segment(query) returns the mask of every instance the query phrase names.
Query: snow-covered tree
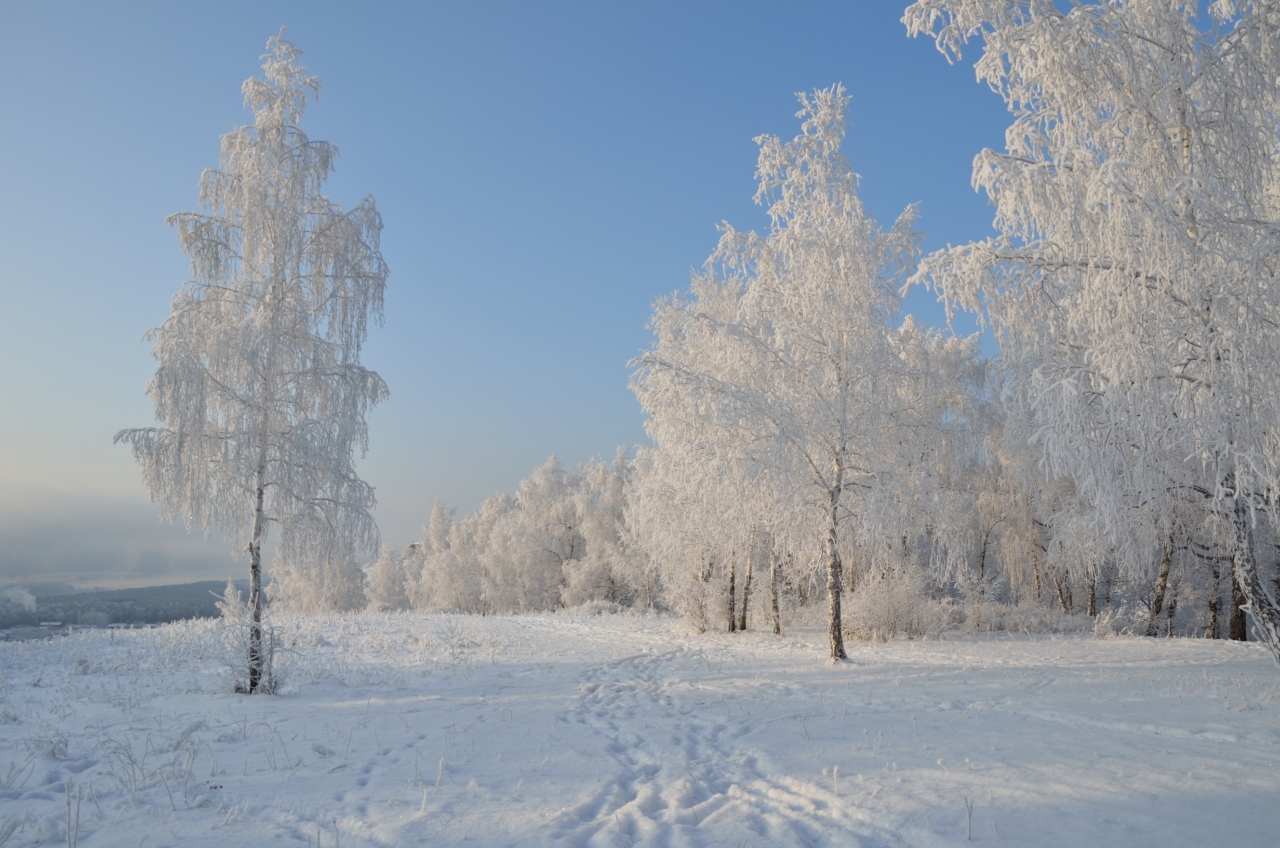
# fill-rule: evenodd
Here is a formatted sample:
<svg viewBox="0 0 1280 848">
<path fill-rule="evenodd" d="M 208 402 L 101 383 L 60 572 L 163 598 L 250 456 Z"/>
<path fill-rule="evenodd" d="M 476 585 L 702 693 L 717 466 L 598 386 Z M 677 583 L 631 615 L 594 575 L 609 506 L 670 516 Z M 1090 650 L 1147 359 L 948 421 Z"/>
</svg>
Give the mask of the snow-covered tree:
<svg viewBox="0 0 1280 848">
<path fill-rule="evenodd" d="M 898 328 L 887 335 L 891 357 L 885 369 L 891 393 L 885 400 L 892 424 L 883 443 L 883 465 L 875 485 L 874 512 L 862 522 L 863 544 L 876 566 L 891 567 L 923 557 L 937 573 L 956 575 L 971 558 L 981 559 L 982 533 L 973 525 L 979 511 L 983 439 L 992 423 L 977 337 L 960 338 L 943 331 L 924 329 L 909 314 Z"/>
<path fill-rule="evenodd" d="M 464 526 L 455 521 L 456 510 L 435 499 L 422 541 L 409 546 L 402 556 L 409 602 L 414 609 L 478 612 L 484 610 L 482 601 L 485 578 L 474 564 L 470 567 L 460 559 L 459 553 L 469 553 L 467 542 L 473 539 L 474 520 Z M 482 507 L 477 515 L 488 515 L 492 497 Z M 455 553 L 454 544 L 460 548 Z"/>
<path fill-rule="evenodd" d="M 319 82 L 297 63 L 301 52 L 280 36 L 268 40 L 263 79 L 250 78 L 242 89 L 255 121 L 222 137 L 220 169 L 205 171 L 200 182 L 200 212 L 179 213 L 169 218 L 191 263 L 192 277 L 173 299 L 171 316 L 150 334 L 159 366 L 146 391 L 155 405 L 158 426 L 120 431 L 115 440 L 131 443 L 151 496 L 165 517 L 205 529 L 222 528 L 249 551 L 253 626 L 249 648 L 249 691 L 255 691 L 261 675 L 261 549 L 270 524 L 278 525 L 278 556 L 291 566 L 287 574 L 313 581 L 320 572 L 347 604 L 356 598 L 354 554 L 378 549 L 378 531 L 370 512 L 375 503 L 373 489 L 356 475 L 352 455 L 367 448 L 366 411 L 388 395 L 383 380 L 358 362 L 370 317 L 380 322 L 387 268 L 378 249 L 382 222 L 371 196 L 346 213 L 321 192 L 338 152 L 328 142 L 310 140 L 298 126 L 309 97 L 319 93 Z M 300 587 L 281 587 L 286 597 Z"/>
<path fill-rule="evenodd" d="M 596 460 L 568 471 L 553 457 L 533 470 L 519 485 L 515 498 L 501 493 L 489 498 L 472 514 L 456 521 L 453 511 L 436 502 L 422 542 L 412 545 L 402 558 L 410 602 L 418 609 L 448 609 L 490 613 L 505 613 L 552 609 L 596 600 L 626 602 L 644 593 L 628 548 L 624 523 L 631 465 L 621 448 L 612 467 Z"/>
<path fill-rule="evenodd" d="M 387 609 L 407 609 L 411 606 L 408 591 L 408 582 L 406 578 L 406 564 L 410 562 L 415 551 L 406 551 L 405 556 L 401 557 L 388 547 L 384 547 L 378 559 L 368 567 L 365 593 L 370 608 Z"/>
<path fill-rule="evenodd" d="M 510 589 L 518 600 L 515 605 L 519 610 L 556 608 L 562 604 L 561 592 L 566 580 L 566 565 L 581 560 L 587 550 L 574 494 L 578 486 L 577 474 L 566 472 L 554 456 L 536 468 L 518 486 L 513 521 L 508 527 L 510 546 L 504 575 L 512 581 Z"/>
<path fill-rule="evenodd" d="M 582 539 L 583 551 L 579 558 L 566 564 L 562 599 L 567 607 L 590 601 L 617 603 L 633 600 L 639 587 L 632 585 L 633 574 L 625 543 L 625 513 L 631 478 L 631 464 L 625 448 L 619 448 L 612 465 L 594 459 L 580 469 L 574 494 L 574 505 L 578 517 L 577 531 Z"/>
<path fill-rule="evenodd" d="M 651 325 L 657 337 L 653 349 L 638 359 L 633 388 L 650 419 L 650 431 L 659 451 L 677 449 L 660 422 L 670 414 L 686 417 L 676 437 L 690 444 L 721 434 L 739 440 L 736 456 L 761 468 L 770 468 L 796 485 L 822 540 L 822 563 L 828 596 L 831 658 L 845 659 L 840 606 L 843 588 L 842 529 L 855 513 L 850 502 L 874 487 L 883 464 L 882 437 L 894 426 L 888 334 L 898 306 L 898 289 L 915 256 L 914 208 L 908 209 L 888 232 L 882 232 L 857 198 L 857 177 L 840 151 L 846 129 L 844 113 L 848 100 L 840 86 L 801 96 L 802 133 L 789 143 L 768 135 L 760 137 L 758 202 L 767 206 L 772 225 L 767 235 L 739 232 L 726 225 L 718 248 L 692 282 L 688 293 L 658 301 Z"/>
<path fill-rule="evenodd" d="M 1276 496 L 1280 489 L 1280 279 L 1280 206 L 1276 203 L 1280 59 L 1280 4 L 1217 0 L 1202 27 L 1196 3 L 1144 0 L 1060 4 L 1044 0 L 918 0 L 903 18 L 911 34 L 929 34 L 952 60 L 972 38 L 984 44 L 977 74 L 1004 98 L 1014 116 L 1004 152 L 982 151 L 975 160 L 974 181 L 995 203 L 997 237 L 932 255 L 919 270 L 955 302 L 988 316 L 1010 373 L 1012 396 L 1032 420 L 1051 473 L 1070 478 L 1128 565 L 1149 555 L 1150 540 L 1169 533 L 1169 506 L 1192 492 L 1229 517 L 1234 530 L 1232 564 L 1256 624 L 1280 662 L 1280 609 L 1260 578 L 1253 536 L 1258 515 L 1279 523 Z"/>
<path fill-rule="evenodd" d="M 658 578 L 666 603 L 701 631 L 722 627 L 731 632 L 738 628 L 736 612 L 738 574 L 750 566 L 750 533 L 755 523 L 760 497 L 769 487 L 767 470 L 749 465 L 736 449 L 737 441 L 718 432 L 713 421 L 704 421 L 696 440 L 684 424 L 691 423 L 671 405 L 648 421 L 648 430 L 659 448 L 642 450 L 627 507 L 628 542 L 649 562 L 652 574 Z M 678 394 L 665 398 L 669 404 L 680 400 Z"/>
</svg>

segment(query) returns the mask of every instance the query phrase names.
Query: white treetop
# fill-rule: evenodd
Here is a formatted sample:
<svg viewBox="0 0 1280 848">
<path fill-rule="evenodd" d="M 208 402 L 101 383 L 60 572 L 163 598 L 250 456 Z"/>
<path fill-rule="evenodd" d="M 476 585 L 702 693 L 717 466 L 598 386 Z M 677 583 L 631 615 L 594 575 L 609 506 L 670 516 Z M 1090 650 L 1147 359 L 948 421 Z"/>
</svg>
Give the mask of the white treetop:
<svg viewBox="0 0 1280 848">
<path fill-rule="evenodd" d="M 255 121 L 222 137 L 221 168 L 204 172 L 200 182 L 200 212 L 182 212 L 169 218 L 191 263 L 192 279 L 174 296 L 170 318 L 151 333 L 158 370 L 146 389 L 156 408 L 157 427 L 122 431 L 115 439 L 131 443 L 151 496 L 167 519 L 183 519 L 188 527 L 221 528 L 250 551 L 255 580 L 262 541 L 271 522 L 279 526 L 279 555 L 291 564 L 348 562 L 352 552 L 377 550 L 378 532 L 370 511 L 375 502 L 373 489 L 356 475 L 352 455 L 367 448 L 366 412 L 388 394 L 383 380 L 358 362 L 369 318 L 380 322 L 387 269 L 378 248 L 381 220 L 371 196 L 346 213 L 321 192 L 338 152 L 330 143 L 310 140 L 298 127 L 309 97 L 319 94 L 320 83 L 298 64 L 299 50 L 279 36 L 268 40 L 263 79 L 250 78 L 242 89 Z"/>
<path fill-rule="evenodd" d="M 1253 560 L 1251 519 L 1261 511 L 1277 522 L 1276 495 L 1280 486 L 1280 291 L 1280 217 L 1276 202 L 1280 59 L 1280 3 L 1216 1 L 1207 30 L 1196 20 L 1197 4 L 1152 0 L 1117 0 L 1064 7 L 1049 1 L 921 0 L 903 18 L 911 34 L 933 34 L 940 50 L 953 60 L 973 37 L 985 44 L 977 75 L 1004 98 L 1014 116 L 1003 153 L 985 149 L 975 160 L 973 185 L 986 191 L 996 207 L 996 237 L 929 256 L 920 268 L 953 301 L 970 310 L 986 310 L 1012 377 L 1011 396 L 1031 416 L 1051 474 L 1070 477 L 1106 528 L 1122 540 L 1138 514 L 1168 525 L 1165 507 L 1190 490 L 1236 519 L 1235 562 L 1257 620 L 1280 659 L 1280 610 L 1261 586 Z"/>
</svg>

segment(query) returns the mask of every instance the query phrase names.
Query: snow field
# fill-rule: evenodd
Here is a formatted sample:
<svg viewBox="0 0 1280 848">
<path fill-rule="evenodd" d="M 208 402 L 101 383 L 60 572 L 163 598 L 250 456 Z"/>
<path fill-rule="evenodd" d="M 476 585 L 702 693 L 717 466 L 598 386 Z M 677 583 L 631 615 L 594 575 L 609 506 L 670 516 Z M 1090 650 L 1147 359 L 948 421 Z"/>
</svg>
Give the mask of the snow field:
<svg viewBox="0 0 1280 848">
<path fill-rule="evenodd" d="M 143 631 L 91 631 L 48 642 L 0 644 L 5 673 L 0 702 L 0 845 L 214 845 L 351 846 L 450 845 L 694 846 L 1197 845 L 1273 846 L 1280 820 L 1280 678 L 1261 646 L 1205 640 L 1012 636 L 851 646 L 851 662 L 827 665 L 822 631 L 692 635 L 678 619 L 643 615 L 478 617 L 400 613 L 283 619 L 288 679 L 280 697 L 246 696 L 225 692 L 216 621 L 187 622 Z"/>
</svg>

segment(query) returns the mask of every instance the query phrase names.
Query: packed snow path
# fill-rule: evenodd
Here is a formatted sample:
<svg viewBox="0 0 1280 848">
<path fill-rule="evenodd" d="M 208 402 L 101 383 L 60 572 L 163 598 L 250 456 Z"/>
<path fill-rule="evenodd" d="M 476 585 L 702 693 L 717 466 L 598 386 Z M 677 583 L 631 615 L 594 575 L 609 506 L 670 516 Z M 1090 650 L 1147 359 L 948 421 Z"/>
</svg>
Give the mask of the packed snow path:
<svg viewBox="0 0 1280 848">
<path fill-rule="evenodd" d="M 218 691 L 221 669 L 209 650 L 215 625 L 206 621 L 125 633 L 95 631 L 45 643 L 0 644 L 6 680 L 0 707 L 0 845 L 215 845 L 348 846 L 459 845 L 686 846 L 1195 845 L 1274 846 L 1280 818 L 1280 674 L 1258 646 L 1204 641 L 1010 636 L 853 646 L 848 664 L 826 665 L 820 632 L 691 635 L 679 621 L 657 616 L 538 616 L 491 618 L 403 614 L 287 621 L 293 682 L 281 697 L 246 697 Z"/>
</svg>

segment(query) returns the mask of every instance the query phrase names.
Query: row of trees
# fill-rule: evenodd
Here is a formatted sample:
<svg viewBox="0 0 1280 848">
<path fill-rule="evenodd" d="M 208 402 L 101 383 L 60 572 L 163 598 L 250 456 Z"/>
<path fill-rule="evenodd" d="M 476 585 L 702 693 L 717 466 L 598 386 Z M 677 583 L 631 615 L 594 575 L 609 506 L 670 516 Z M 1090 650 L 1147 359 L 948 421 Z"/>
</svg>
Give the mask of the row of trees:
<svg viewBox="0 0 1280 848">
<path fill-rule="evenodd" d="M 1054 598 L 1068 612 L 1083 588 L 1091 612 L 1119 586 L 1149 585 L 1147 631 L 1176 606 L 1175 583 L 1203 598 L 1204 630 L 1242 635 L 1245 610 L 1280 660 L 1280 609 L 1263 577 L 1280 521 L 1279 387 L 1280 355 L 1280 206 L 1276 80 L 1280 73 L 1280 6 L 1271 2 L 1215 3 L 1207 27 L 1196 20 L 1196 4 L 1126 0 L 1061 8 L 1049 1 L 921 0 L 903 18 L 911 35 L 931 35 L 951 60 L 974 38 L 983 46 L 977 74 L 1005 99 L 1014 118 L 1004 152 L 984 151 L 975 159 L 974 181 L 996 205 L 996 237 L 919 258 L 913 208 L 882 231 L 857 200 L 857 177 L 840 152 L 847 99 L 839 86 L 802 97 L 802 134 L 790 142 L 761 137 L 758 198 L 772 218 L 767 234 L 741 233 L 726 225 L 719 246 L 687 290 L 657 302 L 652 323 L 655 345 L 637 360 L 633 386 L 646 412 L 653 446 L 638 457 L 626 510 L 630 557 L 651 564 L 671 605 L 706 623 L 708 589 L 718 582 L 730 609 L 759 562 L 781 559 L 825 584 L 831 656 L 842 659 L 847 571 L 871 580 L 919 572 L 934 594 L 970 587 L 980 601 L 1003 579 L 1008 596 Z M 973 341 L 923 331 L 899 317 L 899 293 L 905 282 L 933 285 L 949 305 L 972 310 L 988 323 L 1003 354 L 984 368 Z M 1223 580 L 1232 586 L 1229 606 L 1220 600 Z"/>
<path fill-rule="evenodd" d="M 642 569 L 633 569 L 632 552 L 624 540 L 626 495 L 633 466 L 622 451 L 611 466 L 597 460 L 568 472 L 553 458 L 537 468 L 520 485 L 515 496 L 497 495 L 486 500 L 475 513 L 458 521 L 453 511 L 436 502 L 422 541 L 409 546 L 401 555 L 388 550 L 368 568 L 367 602 L 384 608 L 450 610 L 495 614 L 551 609 L 594 601 L 652 606 L 655 602 L 655 586 Z"/>
<path fill-rule="evenodd" d="M 305 610 L 376 608 L 504 614 L 594 603 L 675 609 L 699 629 L 745 630 L 749 627 L 781 631 L 787 621 L 816 612 L 824 601 L 829 552 L 823 524 L 800 489 L 789 492 L 765 487 L 760 477 L 730 478 L 691 471 L 688 464 L 659 465 L 674 454 L 642 447 L 636 455 L 567 470 L 552 458 L 521 482 L 515 496 L 496 495 L 465 519 L 437 503 L 422 539 L 398 553 L 388 550 L 366 568 L 367 579 L 347 595 L 324 595 L 325 581 L 288 581 L 303 594 L 277 594 L 277 600 Z M 1155 548 L 1141 569 L 1125 570 L 1085 510 L 1073 485 L 1061 477 L 1046 485 L 1034 449 L 994 402 L 978 397 L 975 402 L 986 428 L 956 435 L 970 447 L 941 458 L 906 491 L 868 511 L 851 510 L 837 532 L 836 554 L 845 568 L 841 633 L 868 639 L 899 633 L 929 635 L 957 625 L 970 629 L 1062 627 L 1057 615 L 1100 616 L 1103 625 L 1139 633 L 1245 637 L 1241 594 L 1233 592 L 1232 539 L 1228 517 L 1210 512 L 1188 513 L 1173 544 Z M 1256 539 L 1266 550 L 1276 551 L 1276 535 L 1260 524 Z"/>
<path fill-rule="evenodd" d="M 1245 611 L 1280 662 L 1280 608 L 1265 576 L 1280 536 L 1280 121 L 1280 2 L 1216 0 L 1203 27 L 1194 2 L 1118 0 L 1060 8 L 1053 0 L 918 0 L 903 17 L 910 35 L 930 35 L 951 61 L 975 38 L 983 47 L 977 74 L 1004 98 L 1013 116 L 1004 152 L 982 151 L 973 178 L 995 204 L 995 237 L 921 257 L 913 207 L 884 231 L 858 201 L 858 178 L 841 152 L 848 99 L 840 86 L 801 96 L 802 132 L 792 141 L 760 137 L 758 199 L 772 220 L 765 234 L 724 229 L 718 246 L 687 289 L 656 302 L 653 346 L 635 361 L 632 385 L 647 415 L 651 447 L 568 472 L 552 460 L 523 482 L 514 499 L 499 495 L 463 520 L 437 506 L 423 542 L 375 562 L 366 581 L 356 558 L 377 546 L 373 492 L 354 472 L 353 455 L 366 444 L 365 413 L 387 390 L 358 360 L 369 317 L 379 320 L 387 269 L 377 248 L 381 223 L 371 198 L 345 213 L 319 192 L 337 152 L 296 127 L 316 84 L 283 39 L 269 41 L 264 77 L 244 84 L 256 121 L 223 137 L 223 164 L 201 180 L 202 212 L 173 216 L 194 273 L 154 338 L 159 369 L 149 388 L 160 426 L 122 431 L 166 516 L 232 531 L 250 552 L 250 691 L 261 677 L 260 554 L 268 525 L 279 526 L 276 600 L 305 610 L 376 604 L 508 613 L 593 600 L 674 607 L 701 627 L 742 628 L 760 580 L 771 626 L 824 591 L 831 658 L 842 659 L 847 630 L 921 629 L 911 610 L 960 598 L 979 627 L 991 601 L 1053 603 L 1069 614 L 1083 593 L 1090 613 L 1126 595 L 1144 602 L 1146 633 L 1176 620 L 1179 599 L 1199 600 L 1203 632 L 1243 637 Z M 899 313 L 902 288 L 930 284 L 949 306 L 975 311 L 992 331 L 1002 356 L 984 363 L 975 340 L 922 329 Z"/>
</svg>

